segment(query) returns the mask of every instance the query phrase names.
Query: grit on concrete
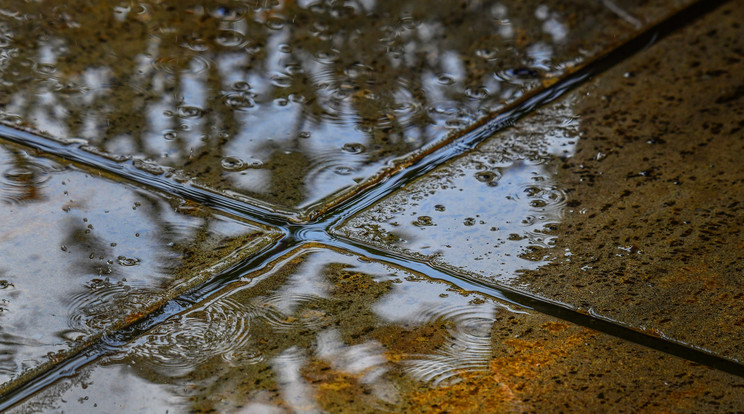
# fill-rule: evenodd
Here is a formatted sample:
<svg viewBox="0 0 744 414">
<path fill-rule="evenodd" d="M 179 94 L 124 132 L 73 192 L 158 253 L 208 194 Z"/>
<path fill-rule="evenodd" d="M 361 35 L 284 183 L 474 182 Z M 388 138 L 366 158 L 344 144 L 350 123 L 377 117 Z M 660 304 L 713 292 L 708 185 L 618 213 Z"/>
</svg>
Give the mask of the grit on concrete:
<svg viewBox="0 0 744 414">
<path fill-rule="evenodd" d="M 147 2 L 126 6 L 119 3 L 51 0 L 0 7 L 0 123 L 0 197 L 4 210 L 0 223 L 0 407 L 16 412 L 744 412 L 744 168 L 740 159 L 744 149 L 744 0 L 729 1 L 537 109 L 467 150 L 448 148 L 494 116 L 563 81 L 693 2 L 589 1 L 575 3 L 403 2 Z M 403 181 L 392 179 L 418 167 L 431 152 L 451 155 L 437 167 Z M 391 191 L 361 207 L 341 204 L 392 184 Z M 534 303 L 566 310 L 549 315 Z"/>
</svg>

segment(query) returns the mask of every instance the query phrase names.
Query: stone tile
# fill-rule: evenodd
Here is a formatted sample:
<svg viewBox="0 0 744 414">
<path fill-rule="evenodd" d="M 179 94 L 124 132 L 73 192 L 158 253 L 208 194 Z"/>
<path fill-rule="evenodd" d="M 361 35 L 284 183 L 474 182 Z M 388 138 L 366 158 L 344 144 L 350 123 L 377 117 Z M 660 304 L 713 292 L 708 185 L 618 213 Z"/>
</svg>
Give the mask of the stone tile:
<svg viewBox="0 0 744 414">
<path fill-rule="evenodd" d="M 325 201 L 341 199 L 393 163 L 420 152 L 526 94 L 549 83 L 686 4 L 688 0 L 642 1 L 584 0 L 572 3 L 535 1 L 496 3 L 454 1 L 334 2 L 144 1 L 127 7 L 119 1 L 47 1 L 4 5 L 0 17 L 0 117 L 5 124 L 33 130 L 53 138 L 85 143 L 84 148 L 122 162 L 133 156 L 143 169 L 254 202 L 265 202 L 280 209 L 317 211 Z"/>
<path fill-rule="evenodd" d="M 338 232 L 361 241 L 420 256 L 442 266 L 458 269 L 490 283 L 506 285 L 656 335 L 744 362 L 744 301 L 743 265 L 744 259 L 744 170 L 741 166 L 744 119 L 743 101 L 744 39 L 741 35 L 744 2 L 735 1 L 623 63 L 566 97 L 487 141 L 478 150 L 437 170 L 353 218 Z"/>
<path fill-rule="evenodd" d="M 279 259 L 267 273 L 254 273 L 130 342 L 121 352 L 89 366 L 72 379 L 61 381 L 17 407 L 15 413 L 39 410 L 132 410 L 143 401 L 131 397 L 146 389 L 149 412 L 161 408 L 179 412 L 382 412 L 506 412 L 587 411 L 635 412 L 652 410 L 682 412 L 744 410 L 744 380 L 476 293 L 462 291 L 446 283 L 353 255 L 312 245 Z"/>
<path fill-rule="evenodd" d="M 20 380 L 82 348 L 105 332 L 128 324 L 237 261 L 246 257 L 278 236 L 277 232 L 256 224 L 244 222 L 183 201 L 102 177 L 97 174 L 32 155 L 17 147 L 4 144 L 0 146 L 0 203 L 3 213 L 0 217 L 0 326 L 0 392 L 14 386 L 13 378 Z"/>
</svg>

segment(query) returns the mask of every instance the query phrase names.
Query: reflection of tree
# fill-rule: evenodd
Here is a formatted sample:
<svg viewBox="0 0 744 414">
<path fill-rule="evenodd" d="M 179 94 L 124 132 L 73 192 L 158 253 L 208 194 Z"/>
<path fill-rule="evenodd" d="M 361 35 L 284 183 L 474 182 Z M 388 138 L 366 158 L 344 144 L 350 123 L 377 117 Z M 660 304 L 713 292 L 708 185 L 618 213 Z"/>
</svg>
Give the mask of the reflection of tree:
<svg viewBox="0 0 744 414">
<path fill-rule="evenodd" d="M 6 213 L 0 221 L 0 251 L 4 256 L 0 277 L 0 316 L 3 320 L 0 335 L 4 348 L 0 355 L 0 383 L 26 370 L 48 362 L 43 356 L 60 351 L 56 359 L 85 345 L 83 339 L 139 318 L 163 302 L 241 259 L 256 246 L 256 239 L 265 235 L 260 229 L 217 216 L 206 208 L 146 191 L 120 182 L 111 182 L 68 166 L 9 147 L 0 147 L 0 202 Z"/>
<path fill-rule="evenodd" d="M 408 152 L 446 131 L 446 122 L 455 127 L 502 102 L 522 87 L 523 80 L 516 75 L 535 71 L 508 71 L 535 63 L 520 48 L 530 42 L 561 43 L 538 30 L 526 31 L 531 21 L 520 22 L 519 15 L 531 19 L 537 4 L 521 5 L 514 15 L 506 7 L 477 1 L 468 4 L 450 0 L 433 3 L 412 0 L 391 2 L 321 2 L 306 6 L 291 0 L 267 7 L 264 3 L 179 1 L 130 4 L 49 1 L 14 5 L 19 14 L 3 16 L 11 39 L 0 72 L 3 82 L 0 106 L 7 118 L 14 114 L 55 136 L 82 136 L 96 146 L 117 153 L 126 152 L 172 166 L 182 167 L 208 185 L 228 185 L 235 178 L 219 166 L 224 157 L 260 155 L 271 178 L 265 187 L 283 186 L 294 190 L 268 196 L 271 201 L 295 205 L 305 197 L 304 178 L 323 165 L 312 158 L 338 151 L 343 144 L 362 142 L 367 151 L 337 163 L 371 163 Z M 311 152 L 296 139 L 309 132 L 316 148 Z M 283 160 L 286 151 L 300 153 L 290 160 Z M 285 164 L 294 164 L 292 174 L 283 173 Z"/>
<path fill-rule="evenodd" d="M 399 393 L 426 385 L 428 378 L 423 376 L 424 382 L 412 385 L 417 373 L 411 372 L 412 378 L 403 373 L 413 364 L 433 375 L 457 375 L 480 363 L 469 359 L 465 365 L 451 361 L 437 362 L 438 355 L 462 354 L 462 359 L 472 358 L 474 354 L 463 345 L 473 346 L 473 323 L 484 323 L 485 356 L 490 355 L 490 332 L 492 320 L 470 313 L 476 305 L 465 307 L 420 308 L 422 318 L 406 322 L 391 322 L 380 316 L 378 306 L 406 299 L 405 289 L 394 292 L 395 280 L 385 277 L 380 279 L 344 263 L 327 263 L 327 256 L 312 265 L 301 256 L 259 283 L 232 290 L 203 306 L 199 306 L 156 327 L 132 343 L 124 361 L 149 381 L 165 384 L 176 394 L 187 398 L 192 409 L 200 411 L 223 411 L 247 404 L 261 403 L 284 406 L 296 410 L 335 407 L 393 407 L 403 402 Z M 464 326 L 470 329 L 464 343 L 458 333 Z M 432 294 L 437 297 L 447 288 L 443 286 Z M 411 279 L 404 283 L 416 283 Z"/>
</svg>

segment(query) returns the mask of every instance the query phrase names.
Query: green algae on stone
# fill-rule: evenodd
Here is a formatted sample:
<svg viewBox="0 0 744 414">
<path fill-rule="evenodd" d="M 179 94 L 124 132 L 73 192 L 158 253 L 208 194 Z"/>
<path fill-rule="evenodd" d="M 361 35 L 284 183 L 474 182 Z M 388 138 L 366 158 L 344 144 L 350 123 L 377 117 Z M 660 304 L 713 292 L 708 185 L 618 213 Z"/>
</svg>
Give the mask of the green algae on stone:
<svg viewBox="0 0 744 414">
<path fill-rule="evenodd" d="M 62 140 L 83 143 L 85 149 L 157 174 L 170 174 L 178 179 L 240 199 L 258 200 L 283 210 L 299 209 L 308 214 L 351 194 L 393 163 L 460 132 L 487 115 L 552 82 L 690 2 L 685 0 L 668 0 L 649 5 L 644 2 L 584 0 L 572 3 L 529 1 L 503 3 L 446 1 L 342 2 L 144 1 L 128 5 L 119 1 L 45 0 L 2 5 L 0 16 L 0 122 Z"/>
<path fill-rule="evenodd" d="M 81 349 L 104 333 L 131 323 L 174 297 L 260 249 L 277 236 L 275 231 L 260 225 L 217 214 L 203 207 L 127 184 L 110 180 L 94 173 L 33 155 L 14 145 L 0 145 L 0 201 L 3 211 L 0 221 L 0 254 L 3 258 L 0 264 L 0 336 L 3 344 L 3 356 L 0 360 L 0 390 L 5 391 L 16 386 L 40 370 Z"/>
<path fill-rule="evenodd" d="M 744 360 L 744 301 L 744 237 L 744 171 L 741 167 L 744 96 L 739 75 L 743 72 L 742 1 L 733 2 L 615 67 L 592 82 L 489 139 L 475 151 L 445 165 L 349 220 L 336 232 L 362 242 L 424 258 L 443 267 L 467 273 L 489 283 L 501 284 L 605 318 L 656 336 L 702 348 L 729 359 Z M 388 242 L 366 229 L 395 236 L 400 241 Z M 523 165 L 521 182 L 514 179 L 514 165 Z M 564 144 L 550 152 L 551 141 Z"/>
<path fill-rule="evenodd" d="M 543 412 L 558 409 L 575 412 L 659 410 L 681 412 L 744 409 L 744 380 L 480 294 L 467 292 L 412 272 L 319 245 L 308 245 L 285 255 L 262 272 L 252 273 L 136 338 L 115 353 L 86 366 L 79 373 L 39 392 L 9 412 L 21 413 L 42 410 L 70 410 L 105 411 L 112 405 L 131 412 L 141 402 L 131 396 L 144 386 L 149 386 L 150 412 L 161 408 L 170 412 L 435 412 Z"/>
</svg>

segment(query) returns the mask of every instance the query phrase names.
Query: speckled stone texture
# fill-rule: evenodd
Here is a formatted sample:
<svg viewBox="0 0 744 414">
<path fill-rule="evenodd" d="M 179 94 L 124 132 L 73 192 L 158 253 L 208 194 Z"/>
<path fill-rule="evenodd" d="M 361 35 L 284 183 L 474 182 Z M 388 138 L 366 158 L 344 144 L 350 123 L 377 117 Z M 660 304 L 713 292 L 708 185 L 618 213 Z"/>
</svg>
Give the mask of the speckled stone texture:
<svg viewBox="0 0 744 414">
<path fill-rule="evenodd" d="M 660 410 L 678 412 L 738 411 L 744 409 L 744 380 L 517 306 L 428 279 L 422 275 L 317 244 L 291 252 L 271 265 L 268 273 L 252 273 L 209 298 L 133 340 L 124 351 L 84 369 L 76 378 L 59 382 L 10 412 L 21 413 L 37 410 L 108 411 L 122 404 L 132 409 L 146 402 L 147 411 L 168 410 L 188 412 L 465 412 L 631 412 Z M 144 398 L 134 397 L 145 390 Z"/>
<path fill-rule="evenodd" d="M 740 76 L 744 69 L 744 39 L 740 23 L 744 18 L 744 3 L 736 0 L 631 58 L 556 103 L 523 120 L 484 143 L 477 151 L 452 162 L 351 219 L 338 233 L 369 243 L 384 245 L 478 277 L 487 282 L 510 286 L 661 337 L 706 349 L 729 359 L 744 360 L 744 263 L 744 180 L 741 156 L 744 150 L 744 86 Z M 512 209 L 521 202 L 533 209 Z M 455 222 L 461 216 L 470 217 L 469 222 Z M 446 216 L 452 207 L 458 212 L 451 217 Z"/>
</svg>

